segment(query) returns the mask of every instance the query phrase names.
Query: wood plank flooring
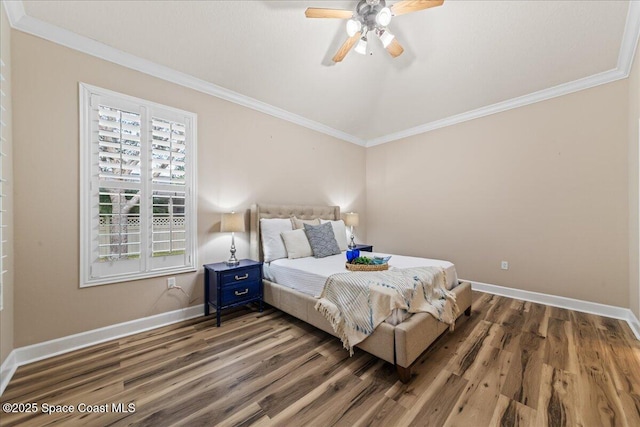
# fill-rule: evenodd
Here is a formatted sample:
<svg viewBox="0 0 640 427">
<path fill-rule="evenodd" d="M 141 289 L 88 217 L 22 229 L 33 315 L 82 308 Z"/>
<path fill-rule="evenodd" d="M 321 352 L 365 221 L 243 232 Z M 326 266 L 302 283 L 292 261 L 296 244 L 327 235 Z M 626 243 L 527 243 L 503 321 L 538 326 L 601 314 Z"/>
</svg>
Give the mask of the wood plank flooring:
<svg viewBox="0 0 640 427">
<path fill-rule="evenodd" d="M 201 426 L 640 426 L 640 345 L 625 322 L 476 292 L 471 317 L 462 316 L 453 332 L 444 334 L 413 366 L 413 378 L 407 385 L 399 382 L 394 367 L 360 350 L 351 358 L 338 340 L 273 308 L 260 313 L 250 307 L 224 312 L 222 327 L 215 328 L 215 317 L 199 318 L 95 346 L 20 367 L 2 396 L 2 403 L 38 403 L 38 413 L 0 413 L 0 426 L 90 425 Z M 42 414 L 45 405 L 73 405 L 74 413 Z"/>
</svg>

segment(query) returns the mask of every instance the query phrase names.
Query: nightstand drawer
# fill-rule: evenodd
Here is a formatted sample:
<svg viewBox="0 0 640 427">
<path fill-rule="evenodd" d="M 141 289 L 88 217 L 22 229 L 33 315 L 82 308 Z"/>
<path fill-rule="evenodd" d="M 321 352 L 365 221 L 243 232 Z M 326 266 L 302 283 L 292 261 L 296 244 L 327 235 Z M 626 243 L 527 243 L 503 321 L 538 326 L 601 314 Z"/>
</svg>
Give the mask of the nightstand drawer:
<svg viewBox="0 0 640 427">
<path fill-rule="evenodd" d="M 223 286 L 233 285 L 235 283 L 242 283 L 247 282 L 258 281 L 261 277 L 261 271 L 259 267 L 257 268 L 251 268 L 245 269 L 238 271 L 234 271 L 226 272 L 221 274 Z"/>
<path fill-rule="evenodd" d="M 248 299 L 254 299 L 260 296 L 261 281 L 243 281 L 245 282 L 226 285 L 222 288 L 222 304 L 223 306 L 236 303 Z"/>
</svg>

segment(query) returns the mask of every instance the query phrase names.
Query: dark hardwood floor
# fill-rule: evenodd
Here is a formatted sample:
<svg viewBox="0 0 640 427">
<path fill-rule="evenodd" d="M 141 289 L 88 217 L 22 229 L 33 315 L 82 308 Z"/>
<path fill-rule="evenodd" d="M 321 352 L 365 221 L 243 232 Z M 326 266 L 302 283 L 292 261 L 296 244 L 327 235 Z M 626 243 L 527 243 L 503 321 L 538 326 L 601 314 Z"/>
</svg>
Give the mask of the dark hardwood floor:
<svg viewBox="0 0 640 427">
<path fill-rule="evenodd" d="M 273 308 L 260 313 L 250 307 L 224 313 L 222 327 L 215 328 L 215 316 L 190 320 L 19 367 L 3 395 L 2 403 L 38 404 L 37 413 L 0 413 L 0 426 L 43 425 L 247 426 L 252 425 L 303 426 L 640 426 L 640 345 L 625 322 L 476 292 L 471 317 L 462 316 L 453 332 L 445 334 L 414 363 L 412 382 L 402 385 L 393 367 L 360 350 L 351 358 L 338 340 Z M 43 414 L 42 409 L 64 409 L 48 405 L 73 405 L 74 413 Z"/>
</svg>

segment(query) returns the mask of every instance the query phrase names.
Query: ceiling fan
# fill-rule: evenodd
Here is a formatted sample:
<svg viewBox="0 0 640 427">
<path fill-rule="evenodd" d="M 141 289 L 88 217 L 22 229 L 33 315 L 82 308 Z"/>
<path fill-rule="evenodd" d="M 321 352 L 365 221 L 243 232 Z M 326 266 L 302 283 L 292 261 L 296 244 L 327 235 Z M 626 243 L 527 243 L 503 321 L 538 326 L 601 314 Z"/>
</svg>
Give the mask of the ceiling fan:
<svg viewBox="0 0 640 427">
<path fill-rule="evenodd" d="M 354 11 L 339 9 L 315 8 L 308 8 L 305 12 L 306 18 L 327 18 L 348 19 L 346 26 L 347 33 L 349 37 L 340 48 L 332 59 L 336 63 L 342 61 L 355 44 L 355 52 L 366 55 L 368 33 L 373 31 L 390 55 L 395 58 L 402 54 L 404 50 L 393 34 L 387 29 L 392 17 L 442 5 L 445 0 L 402 0 L 388 7 L 385 0 L 360 0 Z"/>
</svg>

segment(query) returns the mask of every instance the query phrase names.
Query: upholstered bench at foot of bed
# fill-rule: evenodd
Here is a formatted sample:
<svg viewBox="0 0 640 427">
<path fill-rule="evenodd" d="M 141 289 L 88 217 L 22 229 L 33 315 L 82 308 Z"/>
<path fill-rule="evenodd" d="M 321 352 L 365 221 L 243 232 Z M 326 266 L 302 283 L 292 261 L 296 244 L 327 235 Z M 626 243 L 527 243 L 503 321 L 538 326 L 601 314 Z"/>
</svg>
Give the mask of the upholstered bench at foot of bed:
<svg viewBox="0 0 640 427">
<path fill-rule="evenodd" d="M 410 377 L 410 366 L 449 326 L 437 320 L 428 313 L 416 313 L 404 322 L 395 326 L 382 322 L 373 335 L 356 346 L 386 361 L 396 365 L 401 380 L 406 383 Z M 328 333 L 335 335 L 329 322 L 314 308 L 316 303 L 317 299 L 280 285 L 264 280 L 264 301 Z M 469 310 L 471 306 L 471 285 L 467 282 L 461 282 L 453 291 L 455 292 L 460 313 L 470 314 Z"/>
<path fill-rule="evenodd" d="M 269 304 L 334 336 L 336 336 L 329 321 L 319 312 L 314 308 L 318 300 L 310 296 L 296 291 L 284 286 L 264 280 L 264 301 Z M 357 347 L 378 357 L 390 363 L 394 364 L 395 359 L 394 350 L 395 327 L 387 323 L 383 323 L 376 328 L 375 333 L 356 346 Z"/>
<path fill-rule="evenodd" d="M 432 343 L 445 331 L 449 328 L 449 325 L 438 321 L 432 315 L 425 313 L 416 313 L 408 319 L 395 327 L 396 361 L 397 366 L 403 368 L 409 368 L 414 361 L 423 353 L 428 346 Z M 471 313 L 467 310 L 471 307 L 471 284 L 467 282 L 462 282 L 452 291 L 456 294 L 457 304 L 460 310 L 459 317 L 464 311 L 468 315 Z"/>
</svg>

